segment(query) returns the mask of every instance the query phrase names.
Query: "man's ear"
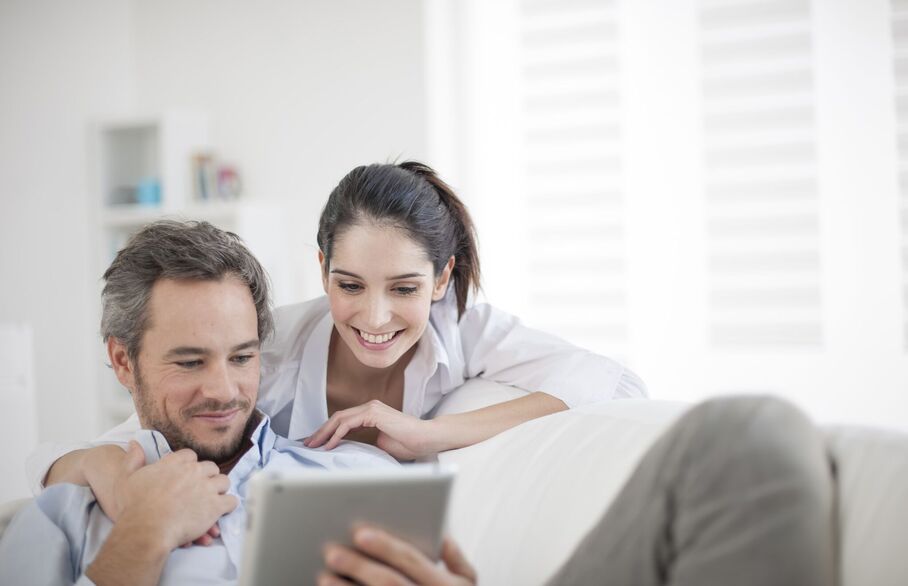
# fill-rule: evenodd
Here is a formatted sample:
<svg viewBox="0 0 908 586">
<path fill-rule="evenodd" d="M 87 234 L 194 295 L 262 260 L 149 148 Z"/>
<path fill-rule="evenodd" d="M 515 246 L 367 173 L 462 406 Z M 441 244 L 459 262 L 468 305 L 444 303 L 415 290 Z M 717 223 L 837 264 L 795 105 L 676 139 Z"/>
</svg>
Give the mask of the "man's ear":
<svg viewBox="0 0 908 586">
<path fill-rule="evenodd" d="M 436 279 L 433 291 L 432 298 L 433 301 L 437 301 L 443 298 L 447 289 L 455 263 L 455 258 L 452 254 L 448 261 L 440 276 Z"/>
<path fill-rule="evenodd" d="M 318 252 L 318 261 L 320 265 L 323 288 L 326 294 L 328 291 L 328 276 L 327 271 L 326 258 L 323 252 L 320 249 Z"/>
<path fill-rule="evenodd" d="M 136 379 L 135 366 L 132 360 L 130 359 L 126 345 L 119 340 L 113 337 L 109 337 L 107 341 L 107 350 L 110 363 L 120 383 L 132 393 L 136 389 L 135 381 Z"/>
</svg>

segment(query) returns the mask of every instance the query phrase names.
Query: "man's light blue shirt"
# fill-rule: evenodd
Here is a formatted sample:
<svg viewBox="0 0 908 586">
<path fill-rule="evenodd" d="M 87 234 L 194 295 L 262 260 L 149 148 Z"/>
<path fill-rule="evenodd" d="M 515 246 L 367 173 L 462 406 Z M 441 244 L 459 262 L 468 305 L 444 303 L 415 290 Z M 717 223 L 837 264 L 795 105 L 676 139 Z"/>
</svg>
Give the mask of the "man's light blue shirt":
<svg viewBox="0 0 908 586">
<path fill-rule="evenodd" d="M 48 488 L 18 514 L 7 529 L 0 544 L 0 584 L 32 584 L 36 585 L 93 584 L 83 573 L 98 553 L 114 524 L 102 511 L 90 489 L 70 484 L 59 484 Z M 303 467 L 337 469 L 357 469 L 398 466 L 397 462 L 378 448 L 353 442 L 344 442 L 332 451 L 315 450 L 276 435 L 271 429 L 269 417 L 263 416 L 251 437 L 252 444 L 229 473 L 230 493 L 238 497 L 238 508 L 219 519 L 221 535 L 212 545 L 179 548 L 171 552 L 160 579 L 160 584 L 231 584 L 237 581 L 242 554 L 246 517 L 245 501 L 249 480 L 254 472 L 265 469 L 282 469 Z M 164 437 L 157 431 L 139 430 L 134 439 L 144 448 L 147 465 L 156 462 L 171 451 Z"/>
</svg>

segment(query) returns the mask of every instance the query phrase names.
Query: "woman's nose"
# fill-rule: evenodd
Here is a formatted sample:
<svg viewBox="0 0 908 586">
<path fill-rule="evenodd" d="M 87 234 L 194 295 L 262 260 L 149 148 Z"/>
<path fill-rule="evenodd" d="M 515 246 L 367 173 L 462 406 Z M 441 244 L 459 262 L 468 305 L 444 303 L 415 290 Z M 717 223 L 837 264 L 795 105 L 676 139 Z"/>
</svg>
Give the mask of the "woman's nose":
<svg viewBox="0 0 908 586">
<path fill-rule="evenodd" d="M 367 312 L 367 326 L 371 329 L 370 333 L 381 333 L 380 328 L 390 322 L 391 316 L 390 305 L 384 295 L 370 295 L 369 304 Z"/>
</svg>

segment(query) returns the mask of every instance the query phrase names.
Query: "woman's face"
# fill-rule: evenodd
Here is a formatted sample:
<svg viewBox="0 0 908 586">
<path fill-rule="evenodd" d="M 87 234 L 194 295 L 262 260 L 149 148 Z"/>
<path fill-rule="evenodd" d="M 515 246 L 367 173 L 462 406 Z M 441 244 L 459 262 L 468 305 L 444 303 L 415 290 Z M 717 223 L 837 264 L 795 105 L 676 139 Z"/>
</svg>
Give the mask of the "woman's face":
<svg viewBox="0 0 908 586">
<path fill-rule="evenodd" d="M 401 229 L 368 224 L 350 226 L 335 239 L 330 266 L 326 267 L 324 256 L 319 253 L 325 290 L 328 296 L 336 330 L 349 349 L 362 364 L 375 368 L 386 368 L 395 364 L 420 338 L 427 325 L 431 302 L 444 296 L 453 264 L 453 256 L 437 280 L 434 276 L 433 265 L 422 248 Z"/>
</svg>

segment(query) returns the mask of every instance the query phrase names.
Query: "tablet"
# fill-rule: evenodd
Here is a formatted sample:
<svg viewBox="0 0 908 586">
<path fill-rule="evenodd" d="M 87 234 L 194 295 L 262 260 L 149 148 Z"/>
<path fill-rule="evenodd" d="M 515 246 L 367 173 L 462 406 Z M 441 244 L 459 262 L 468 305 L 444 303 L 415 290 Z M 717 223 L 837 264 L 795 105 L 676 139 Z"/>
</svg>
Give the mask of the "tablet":
<svg viewBox="0 0 908 586">
<path fill-rule="evenodd" d="M 431 559 L 438 560 L 446 518 L 448 499 L 454 476 L 453 469 L 433 464 L 416 464 L 381 470 L 312 470 L 264 471 L 252 477 L 246 502 L 247 524 L 239 582 L 241 586 L 313 583 L 324 567 L 322 549 L 327 541 L 351 545 L 351 527 L 358 523 L 369 523 L 409 541 Z"/>
</svg>

